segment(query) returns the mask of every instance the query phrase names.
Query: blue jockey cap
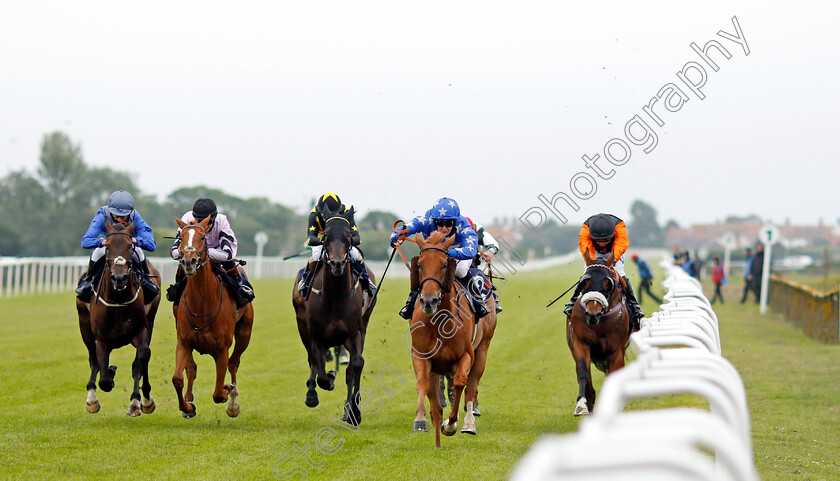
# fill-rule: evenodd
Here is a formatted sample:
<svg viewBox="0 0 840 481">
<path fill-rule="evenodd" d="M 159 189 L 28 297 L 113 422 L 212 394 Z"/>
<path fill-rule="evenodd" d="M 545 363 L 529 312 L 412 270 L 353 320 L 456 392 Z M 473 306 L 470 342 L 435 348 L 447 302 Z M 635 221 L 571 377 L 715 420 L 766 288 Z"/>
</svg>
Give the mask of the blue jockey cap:
<svg viewBox="0 0 840 481">
<path fill-rule="evenodd" d="M 435 202 L 431 210 L 432 211 L 431 218 L 432 220 L 445 219 L 452 219 L 457 220 L 460 216 L 460 209 L 457 203 L 452 198 L 444 197 Z"/>
<path fill-rule="evenodd" d="M 132 196 L 127 192 L 123 190 L 119 190 L 112 193 L 108 200 L 108 207 L 111 213 L 111 214 L 121 216 L 129 216 L 134 210 L 134 204 Z"/>
</svg>

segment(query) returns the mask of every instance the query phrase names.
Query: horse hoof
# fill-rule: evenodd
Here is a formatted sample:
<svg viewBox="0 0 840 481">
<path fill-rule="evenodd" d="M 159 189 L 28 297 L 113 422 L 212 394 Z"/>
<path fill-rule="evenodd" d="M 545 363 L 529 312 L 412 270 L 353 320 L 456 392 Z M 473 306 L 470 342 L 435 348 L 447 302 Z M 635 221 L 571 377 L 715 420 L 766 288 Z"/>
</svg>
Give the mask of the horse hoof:
<svg viewBox="0 0 840 481">
<path fill-rule="evenodd" d="M 233 418 L 237 417 L 240 413 L 241 409 L 238 405 L 234 410 L 229 407 L 226 408 L 226 412 L 229 417 Z"/>
<path fill-rule="evenodd" d="M 413 430 L 416 431 L 428 432 L 428 428 L 427 421 L 425 420 L 420 420 L 422 421 L 414 420 Z"/>
<path fill-rule="evenodd" d="M 97 401 L 95 402 L 87 402 L 86 404 L 86 408 L 89 413 L 95 413 L 99 412 L 101 408 L 101 404 Z"/>
<path fill-rule="evenodd" d="M 104 383 L 100 381 L 99 386 L 101 390 L 105 392 L 109 392 L 113 390 L 115 384 L 113 380 L 109 381 L 111 382 L 105 383 Z"/>
<path fill-rule="evenodd" d="M 317 394 L 309 395 L 307 394 L 306 398 L 305 399 L 305 405 L 308 407 L 312 408 L 316 407 L 319 403 L 319 400 Z"/>
<path fill-rule="evenodd" d="M 446 436 L 453 436 L 457 431 L 457 421 L 456 421 L 450 425 L 448 419 L 443 421 L 441 428 L 441 432 Z"/>
<path fill-rule="evenodd" d="M 474 423 L 465 423 L 462 429 L 461 430 L 462 433 L 470 434 L 471 435 L 475 435 L 477 434 L 476 429 L 476 427 Z"/>
<path fill-rule="evenodd" d="M 586 398 L 580 398 L 580 399 L 575 407 L 575 416 L 589 416 L 589 406 L 586 405 Z"/>
<path fill-rule="evenodd" d="M 327 379 L 322 378 L 318 378 L 318 386 L 322 389 L 328 391 L 332 391 L 334 388 L 334 381 L 328 377 Z"/>
<path fill-rule="evenodd" d="M 188 412 L 182 412 L 182 416 L 186 419 L 190 419 L 195 417 L 197 413 L 194 403 L 190 402 L 189 403 L 192 408 L 192 411 Z"/>
<path fill-rule="evenodd" d="M 144 414 L 150 414 L 154 412 L 156 407 L 155 403 L 154 403 L 153 399 L 149 398 L 148 400 L 145 400 L 149 402 L 148 403 L 147 405 L 145 402 L 141 405 L 141 409 Z"/>
</svg>

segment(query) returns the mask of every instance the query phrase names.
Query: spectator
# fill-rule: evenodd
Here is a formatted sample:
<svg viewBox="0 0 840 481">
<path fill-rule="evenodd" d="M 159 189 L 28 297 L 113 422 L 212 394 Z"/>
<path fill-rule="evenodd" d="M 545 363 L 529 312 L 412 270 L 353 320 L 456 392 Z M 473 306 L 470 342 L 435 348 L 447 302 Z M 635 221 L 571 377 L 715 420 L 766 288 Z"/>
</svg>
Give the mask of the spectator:
<svg viewBox="0 0 840 481">
<path fill-rule="evenodd" d="M 718 298 L 723 305 L 724 301 L 721 290 L 721 285 L 726 284 L 726 278 L 723 266 L 719 256 L 715 256 L 712 275 L 712 279 L 715 285 L 715 290 L 713 298 L 710 300 L 712 305 Z"/>
<path fill-rule="evenodd" d="M 764 245 L 760 243 L 756 245 L 756 253 L 753 258 L 750 268 L 751 278 L 751 285 L 756 297 L 756 303 L 760 303 L 760 295 L 762 282 L 764 257 Z"/>
<path fill-rule="evenodd" d="M 662 300 L 651 292 L 650 287 L 652 285 L 653 275 L 652 271 L 646 260 L 633 253 L 631 258 L 636 264 L 638 269 L 639 275 L 641 279 L 638 291 L 639 291 L 638 299 L 640 304 L 642 301 L 642 293 L 646 291 L 652 299 L 661 304 Z"/>
<path fill-rule="evenodd" d="M 751 283 L 752 278 L 751 271 L 751 264 L 754 257 L 751 248 L 747 247 L 745 250 L 744 282 L 744 287 L 741 301 L 740 302 L 742 305 L 747 300 L 748 294 L 752 288 Z"/>
</svg>

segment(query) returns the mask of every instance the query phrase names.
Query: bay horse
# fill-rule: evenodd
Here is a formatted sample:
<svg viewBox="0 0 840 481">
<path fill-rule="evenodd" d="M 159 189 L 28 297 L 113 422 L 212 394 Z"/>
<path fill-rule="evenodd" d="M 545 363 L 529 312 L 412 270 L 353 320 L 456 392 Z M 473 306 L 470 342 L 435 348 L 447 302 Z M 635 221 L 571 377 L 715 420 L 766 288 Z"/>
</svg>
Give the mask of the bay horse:
<svg viewBox="0 0 840 481">
<path fill-rule="evenodd" d="M 115 387 L 114 377 L 117 367 L 109 365 L 109 357 L 112 350 L 130 344 L 136 348 L 136 354 L 132 366 L 133 389 L 127 414 L 132 417 L 152 413 L 155 409 L 155 403 L 150 394 L 151 389 L 148 370 L 151 354 L 150 345 L 155 318 L 160 300 L 159 295 L 149 303 L 145 302 L 144 292 L 140 284 L 141 271 L 133 266 L 132 255 L 137 247 L 132 241 L 135 226 L 133 222 L 127 225 L 105 221 L 105 227 L 107 235 L 101 244 L 105 247 L 105 259 L 104 270 L 94 288 L 93 296 L 88 303 L 75 299 L 81 335 L 89 353 L 90 377 L 86 387 L 88 392 L 86 406 L 87 412 L 94 413 L 100 411 L 101 405 L 96 395 L 96 378 L 99 374 L 99 388 L 108 393 Z M 160 287 L 159 272 L 149 263 L 153 282 Z M 143 400 L 140 402 L 141 376 Z"/>
<path fill-rule="evenodd" d="M 176 333 L 177 341 L 175 370 L 172 380 L 178 399 L 179 407 L 184 418 L 192 418 L 197 414 L 192 391 L 197 369 L 192 352 L 211 355 L 215 361 L 216 379 L 212 399 L 217 404 L 228 402 L 226 413 L 231 417 L 238 416 L 241 408 L 238 402 L 237 375 L 241 357 L 250 342 L 255 310 L 250 302 L 239 309 L 233 295 L 225 286 L 220 274 L 213 272 L 206 241 L 206 232 L 213 217 L 208 217 L 200 222 L 192 221 L 188 224 L 176 218 L 179 227 L 181 266 L 186 276 L 186 284 L 179 304 L 173 306 L 176 323 Z M 187 394 L 182 394 L 185 368 L 187 376 Z M 230 372 L 231 384 L 225 384 L 226 370 Z M 228 355 L 235 339 L 233 354 Z"/>
<path fill-rule="evenodd" d="M 376 301 L 360 288 L 359 278 L 354 279 L 349 265 L 352 261 L 350 255 L 354 211 L 351 209 L 343 213 L 326 211 L 322 214 L 325 218 L 322 255 L 318 262 L 323 268 L 315 267 L 308 299 L 301 295 L 297 288 L 300 275 L 295 279 L 292 298 L 300 337 L 307 352 L 310 375 L 306 382 L 307 390 L 304 405 L 315 408 L 319 403 L 316 386 L 328 391 L 334 390 L 335 371 L 325 372 L 326 354 L 331 347 L 343 345 L 348 352 L 350 360 L 345 373 L 347 392 L 342 420 L 356 427 L 361 421 L 361 412 L 359 408 L 361 377 L 364 365 L 363 350 L 367 326 Z M 368 269 L 371 282 L 375 282 L 374 274 Z"/>
<path fill-rule="evenodd" d="M 451 437 L 456 432 L 461 397 L 465 389 L 466 415 L 461 433 L 477 434 L 473 407 L 478 397 L 478 385 L 485 370 L 488 350 L 496 325 L 495 305 L 489 307 L 490 313 L 476 322 L 468 292 L 455 281 L 456 259 L 448 256 L 447 251 L 455 241 L 455 235 L 446 240 L 443 234 L 435 231 L 424 241 L 419 233 L 414 240 L 420 248 L 420 254 L 412 259 L 411 278 L 411 290 L 419 290 L 418 300 L 413 311 L 410 328 L 412 361 L 417 384 L 418 402 L 414 424 L 414 431 L 428 431 L 424 398 L 429 398 L 431 419 L 435 435 L 435 447 L 440 447 L 440 433 Z M 442 420 L 443 409 L 440 400 L 440 376 L 453 376 L 454 398 L 448 419 Z"/>
<path fill-rule="evenodd" d="M 579 391 L 577 402 L 574 412 L 575 416 L 588 415 L 593 408 L 596 394 L 592 383 L 590 362 L 607 375 L 625 366 L 625 352 L 629 338 L 629 313 L 623 295 L 623 280 L 613 268 L 614 260 L 612 252 L 605 258 L 599 257 L 593 261 L 587 251 L 584 255 L 587 268 L 581 280 L 581 292 L 579 301 L 575 303 L 571 316 L 567 317 L 566 334 L 568 345 L 575 361 Z"/>
</svg>

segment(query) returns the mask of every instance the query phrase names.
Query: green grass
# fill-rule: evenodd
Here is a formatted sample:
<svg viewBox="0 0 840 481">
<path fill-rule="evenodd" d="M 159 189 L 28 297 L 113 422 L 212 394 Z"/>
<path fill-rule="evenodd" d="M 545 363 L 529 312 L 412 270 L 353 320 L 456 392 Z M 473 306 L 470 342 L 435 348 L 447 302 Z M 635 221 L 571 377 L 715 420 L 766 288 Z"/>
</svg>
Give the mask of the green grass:
<svg viewBox="0 0 840 481">
<path fill-rule="evenodd" d="M 580 265 L 539 272 L 513 274 L 502 288 L 505 312 L 501 314 L 480 392 L 482 415 L 478 420 L 478 436 L 443 437 L 441 450 L 433 449 L 433 434 L 411 432 L 416 400 L 410 357 L 403 341 L 408 324 L 396 315 L 407 294 L 407 281 L 387 280 L 372 318 L 366 342 L 363 387 L 376 389 L 382 408 L 366 416 L 355 433 L 331 422 L 340 415 L 345 394 L 342 371 L 335 392 L 319 392 L 321 404 L 312 410 L 303 404 L 308 370 L 290 302 L 291 281 L 257 281 L 256 317 L 251 345 L 243 358 L 239 378 L 242 412 L 236 420 L 226 417 L 223 406 L 212 403 L 213 366 L 211 357 L 199 356 L 195 391 L 198 416 L 190 420 L 182 419 L 170 381 L 174 367 L 174 322 L 168 302 L 160 310 L 152 344 L 151 379 L 157 411 L 137 418 L 127 418 L 133 349 L 123 347 L 111 357 L 119 367 L 113 392 L 98 392 L 103 410 L 89 415 L 84 407 L 88 374 L 87 355 L 79 334 L 72 293 L 0 299 L 0 355 L 4 361 L 0 379 L 7 410 L 0 420 L 0 459 L 5 460 L 0 478 L 91 479 L 272 479 L 272 467 L 280 474 L 300 466 L 311 479 L 502 479 L 540 434 L 574 432 L 579 421 L 572 414 L 577 390 L 572 359 L 565 342 L 561 304 L 546 310 L 544 306 L 577 279 Z M 823 345 L 811 340 L 775 315 L 758 316 L 756 306 L 728 303 L 719 308 L 724 352 L 740 371 L 748 391 L 753 425 L 756 463 L 763 480 L 838 479 L 837 455 L 840 451 L 840 347 Z M 638 401 L 633 409 L 702 403 L 694 398 L 680 397 Z M 394 367 L 407 381 L 403 384 L 386 374 L 382 379 L 394 392 L 390 397 L 372 380 L 380 368 Z M 330 443 L 320 440 L 335 452 L 324 455 L 315 448 L 317 435 L 328 436 L 331 428 L 337 434 Z M 726 286 L 726 298 L 738 299 L 740 285 Z M 302 459 L 299 449 L 306 449 L 317 469 Z M 649 312 L 657 306 L 647 300 L 643 306 Z M 604 378 L 596 372 L 596 390 Z"/>
</svg>

